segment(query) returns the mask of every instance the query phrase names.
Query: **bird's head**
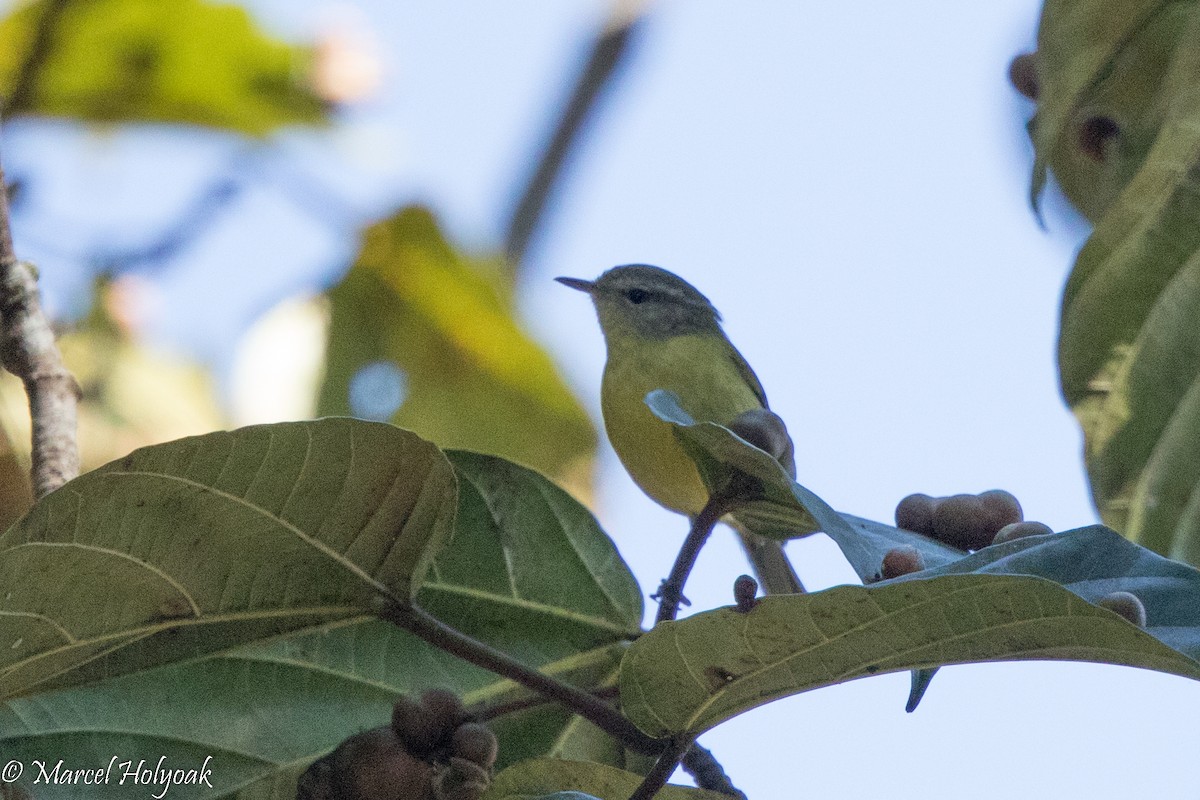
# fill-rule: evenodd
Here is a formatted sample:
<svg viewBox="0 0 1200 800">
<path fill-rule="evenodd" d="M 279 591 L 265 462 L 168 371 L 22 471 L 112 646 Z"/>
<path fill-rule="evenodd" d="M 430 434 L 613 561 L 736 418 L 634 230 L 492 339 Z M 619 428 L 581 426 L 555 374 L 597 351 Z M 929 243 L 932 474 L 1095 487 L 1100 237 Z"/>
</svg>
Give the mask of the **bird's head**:
<svg viewBox="0 0 1200 800">
<path fill-rule="evenodd" d="M 562 277 L 555 279 L 569 287 L 588 293 L 594 302 L 602 328 L 610 342 L 615 335 L 633 335 L 645 338 L 667 338 L 680 335 L 719 331 L 720 315 L 707 298 L 686 281 L 665 269 L 648 265 L 634 264 L 614 267 L 605 272 L 595 281 Z"/>
</svg>

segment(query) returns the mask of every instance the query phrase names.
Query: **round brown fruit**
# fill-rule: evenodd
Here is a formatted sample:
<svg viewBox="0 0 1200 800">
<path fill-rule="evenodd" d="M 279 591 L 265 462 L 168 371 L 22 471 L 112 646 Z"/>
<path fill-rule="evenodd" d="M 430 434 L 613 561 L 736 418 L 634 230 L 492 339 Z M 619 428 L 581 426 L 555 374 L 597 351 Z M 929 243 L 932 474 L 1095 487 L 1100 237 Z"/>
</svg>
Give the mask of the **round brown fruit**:
<svg viewBox="0 0 1200 800">
<path fill-rule="evenodd" d="M 397 700 L 393 707 L 391 728 L 410 753 L 422 759 L 431 754 L 443 732 L 432 723 L 427 712 L 420 704 L 405 695 Z"/>
<path fill-rule="evenodd" d="M 1147 615 L 1145 607 L 1140 598 L 1130 592 L 1118 591 L 1109 594 L 1097 602 L 1100 606 L 1113 611 L 1139 627 L 1145 628 L 1147 622 Z"/>
<path fill-rule="evenodd" d="M 490 769 L 494 765 L 498 755 L 498 741 L 495 735 L 484 725 L 476 723 L 467 723 L 458 727 L 453 735 L 451 749 L 454 755 L 472 762 L 486 769 Z"/>
<path fill-rule="evenodd" d="M 332 756 L 331 784 L 340 790 L 335 796 L 353 797 L 362 800 L 426 800 L 432 798 L 432 765 L 410 754 L 400 739 L 390 727 L 385 726 L 356 734 L 344 741 Z"/>
<path fill-rule="evenodd" d="M 933 519 L 933 536 L 941 541 L 964 550 L 977 550 L 991 543 L 995 530 L 988 527 L 989 515 L 981 498 L 977 495 L 961 494 L 942 499 L 935 508 Z"/>
<path fill-rule="evenodd" d="M 1024 519 L 1022 507 L 1014 495 L 1006 491 L 997 489 L 983 492 L 979 496 L 989 516 L 987 524 L 993 533 L 997 532 L 1006 525 L 1019 522 Z"/>
<path fill-rule="evenodd" d="M 1009 80 L 1016 90 L 1028 99 L 1037 101 L 1039 93 L 1039 86 L 1037 72 L 1036 53 L 1025 53 L 1017 56 L 1010 62 L 1009 71 Z"/>
<path fill-rule="evenodd" d="M 896 527 L 926 535 L 933 535 L 933 519 L 937 501 L 929 495 L 920 493 L 913 493 L 902 499 L 896 507 L 895 515 Z"/>
<path fill-rule="evenodd" d="M 881 577 L 885 580 L 920 571 L 925 569 L 925 563 L 919 551 L 914 546 L 904 545 L 889 550 L 884 556 L 881 567 Z"/>
<path fill-rule="evenodd" d="M 1035 521 L 1024 521 L 1007 524 L 998 531 L 993 539 L 993 544 L 1000 544 L 1022 538 L 1053 533 L 1052 529 L 1046 524 Z"/>
</svg>

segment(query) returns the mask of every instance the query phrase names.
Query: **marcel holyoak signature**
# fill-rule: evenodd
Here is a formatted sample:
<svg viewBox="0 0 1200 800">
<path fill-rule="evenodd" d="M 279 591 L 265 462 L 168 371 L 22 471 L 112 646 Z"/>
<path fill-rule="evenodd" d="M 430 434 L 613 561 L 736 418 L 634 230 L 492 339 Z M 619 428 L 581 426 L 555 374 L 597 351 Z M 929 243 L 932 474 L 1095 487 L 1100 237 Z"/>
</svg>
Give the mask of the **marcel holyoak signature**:
<svg viewBox="0 0 1200 800">
<path fill-rule="evenodd" d="M 205 757 L 202 763 L 196 765 L 178 764 L 161 755 L 156 762 L 146 759 L 135 760 L 112 756 L 106 765 L 81 767 L 70 764 L 63 759 L 53 760 L 31 759 L 27 761 L 11 760 L 0 766 L 0 783 L 14 783 L 20 780 L 27 785 L 76 785 L 83 786 L 114 785 L 146 788 L 155 800 L 163 800 L 172 786 L 197 785 L 212 788 L 211 769 L 212 756 Z"/>
</svg>

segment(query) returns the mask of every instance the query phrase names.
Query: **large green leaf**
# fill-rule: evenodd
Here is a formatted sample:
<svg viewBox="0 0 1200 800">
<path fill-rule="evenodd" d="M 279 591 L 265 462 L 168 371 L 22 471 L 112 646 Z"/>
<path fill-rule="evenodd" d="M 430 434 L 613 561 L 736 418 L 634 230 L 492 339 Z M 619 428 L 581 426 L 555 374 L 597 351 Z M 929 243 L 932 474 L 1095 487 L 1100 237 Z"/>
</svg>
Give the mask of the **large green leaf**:
<svg viewBox="0 0 1200 800">
<path fill-rule="evenodd" d="M 45 48 L 42 61 L 26 95 L 17 95 L 6 113 L 70 118 L 103 123 L 158 122 L 196 124 L 262 136 L 283 125 L 323 123 L 329 109 L 301 79 L 311 55 L 309 51 L 272 39 L 259 29 L 244 8 L 198 0 L 74 0 L 58 11 L 50 0 L 39 0 L 23 6 L 0 23 L 0 95 L 9 96 L 38 36 L 45 14 L 55 14 L 48 34 L 38 46 Z"/>
<path fill-rule="evenodd" d="M 447 451 L 459 480 L 458 522 L 452 549 L 435 561 L 419 596 L 421 605 L 447 623 L 470 631 L 518 655 L 553 652 L 559 656 L 604 643 L 638 636 L 644 609 L 641 590 L 614 546 L 587 509 L 541 475 L 500 458 L 462 451 Z"/>
<path fill-rule="evenodd" d="M 700 733 L 741 712 L 777 698 L 870 675 L 956 663 L 1024 659 L 1064 659 L 1121 664 L 1165 671 L 1200 680 L 1200 665 L 1111 612 L 1089 604 L 1057 584 L 1039 578 L 986 575 L 949 575 L 940 577 L 863 587 L 839 587 L 814 594 L 767 597 L 747 614 L 728 608 L 699 614 L 677 622 L 661 624 L 633 644 L 622 665 L 620 684 L 623 711 L 643 730 L 653 736 Z"/>
<path fill-rule="evenodd" d="M 535 759 L 517 764 L 499 773 L 482 800 L 532 800 L 536 798 L 578 798 L 580 793 L 597 800 L 626 800 L 641 783 L 641 776 L 604 765 L 586 762 L 551 759 Z M 662 800 L 728 800 L 728 795 L 687 787 L 667 786 L 654 796 Z"/>
<path fill-rule="evenodd" d="M 1064 293 L 1059 346 L 1060 375 L 1063 393 L 1083 427 L 1092 492 L 1105 522 L 1139 543 L 1173 557 L 1200 564 L 1200 458 L 1195 444 L 1200 427 L 1200 333 L 1195 321 L 1200 310 L 1200 127 L 1200 95 L 1195 89 L 1200 67 L 1200 3 L 1140 3 L 1138 11 L 1116 12 L 1110 4 L 1053 2 L 1047 9 L 1073 7 L 1096 25 L 1114 16 L 1131 26 L 1129 34 L 1086 41 L 1104 67 L 1100 87 L 1113 86 L 1096 101 L 1122 124 L 1118 147 L 1147 150 L 1115 184 L 1114 200 L 1102 204 L 1095 230 L 1080 253 Z M 1084 45 L 1055 25 L 1043 28 L 1043 46 L 1066 50 Z M 1054 59 L 1042 65 L 1047 85 L 1078 83 L 1077 76 L 1058 74 Z M 1079 191 L 1099 196 L 1103 191 L 1084 180 Z M 1088 95 L 1070 101 L 1090 109 Z M 1115 106 L 1103 106 L 1112 97 L 1126 98 Z"/>
<path fill-rule="evenodd" d="M 204 797 L 278 797 L 294 795 L 294 783 L 311 762 L 357 731 L 386 723 L 396 697 L 436 687 L 452 688 L 469 704 L 499 705 L 528 698 L 528 691 L 446 653 L 382 621 L 355 617 L 309 632 L 231 651 L 209 660 L 138 674 L 92 686 L 20 698 L 0 707 L 0 749 L 26 761 L 54 754 L 75 763 L 90 763 L 108 751 L 155 758 L 164 751 L 183 764 L 218 753 L 220 785 Z M 416 600 L 462 631 L 561 679 L 589 689 L 613 685 L 627 639 L 637 633 L 641 615 L 640 591 L 612 544 L 583 507 L 536 473 L 496 458 L 463 452 L 450 452 L 460 487 L 455 536 L 437 555 Z M 525 758 L 554 755 L 625 766 L 640 766 L 607 736 L 555 704 L 545 704 L 497 717 L 490 724 L 501 740 L 500 766 Z"/>
<path fill-rule="evenodd" d="M 131 675 L 103 683 L 16 699 L 0 706 L 0 751 L 28 766 L 27 781 L 35 776 L 35 760 L 52 767 L 59 759 L 77 768 L 106 766 L 112 756 L 154 764 L 164 755 L 172 767 L 197 768 L 211 755 L 212 788 L 175 787 L 188 797 L 257 799 L 295 796 L 295 782 L 311 762 L 357 731 L 388 724 L 392 705 L 401 694 L 415 694 L 436 686 L 458 691 L 467 704 L 501 701 L 518 696 L 510 683 L 447 655 L 385 623 L 370 620 L 200 661 Z M 492 725 L 504 744 L 500 754 L 504 765 L 526 757 L 553 753 L 572 733 L 573 723 L 565 718 L 526 717 L 503 717 Z M 621 650 L 609 647 L 582 654 L 569 661 L 541 664 L 545 672 L 591 687 L 613 673 Z M 81 796 L 76 785 L 29 785 L 38 798 L 73 798 Z M 128 798 L 130 783 L 118 784 L 116 775 L 108 786 L 88 787 L 87 797 Z"/>
<path fill-rule="evenodd" d="M 144 448 L 71 482 L 40 501 L 29 514 L 0 537 L 0 640 L 13 644 L 0 649 L 0 698 L 104 677 L 227 649 L 239 644 L 364 614 L 381 595 L 403 602 L 416 590 L 438 548 L 451 532 L 455 488 L 451 466 L 433 445 L 392 426 L 346 419 L 256 426 Z"/>
<path fill-rule="evenodd" d="M 322 414 L 351 414 L 350 391 L 352 378 L 363 368 L 384 361 L 402 370 L 407 391 L 391 421 L 446 447 L 464 448 L 503 456 L 558 478 L 578 472 L 593 456 L 597 436 L 589 418 L 562 381 L 547 354 L 525 334 L 516 319 L 510 278 L 495 260 L 462 257 L 446 241 L 429 211 L 413 206 L 366 229 L 357 261 L 341 283 L 330 290 L 332 313 L 325 380 L 318 405 Z"/>
</svg>

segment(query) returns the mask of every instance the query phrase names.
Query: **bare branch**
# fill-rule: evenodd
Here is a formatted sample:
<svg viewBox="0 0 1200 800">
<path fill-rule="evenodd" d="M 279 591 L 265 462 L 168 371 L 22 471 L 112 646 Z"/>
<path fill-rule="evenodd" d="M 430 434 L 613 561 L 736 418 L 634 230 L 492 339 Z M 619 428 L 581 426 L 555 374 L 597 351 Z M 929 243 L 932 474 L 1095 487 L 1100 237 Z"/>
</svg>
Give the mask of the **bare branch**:
<svg viewBox="0 0 1200 800">
<path fill-rule="evenodd" d="M 3 171 L 0 167 L 0 365 L 23 381 L 29 399 L 32 424 L 32 479 L 35 498 L 40 498 L 78 475 L 80 468 L 76 423 L 77 404 L 80 396 L 79 386 L 63 364 L 50 325 L 41 308 L 35 273 L 31 265 L 16 260 L 11 233 Z"/>
<path fill-rule="evenodd" d="M 537 164 L 521 193 L 508 226 L 505 248 L 510 264 L 515 271 L 524 259 L 529 245 L 543 220 L 545 209 L 562 173 L 562 169 L 578 142 L 581 133 L 601 93 L 610 82 L 627 51 L 642 18 L 642 3 L 632 3 L 628 0 L 618 0 L 606 26 L 593 45 L 591 53 L 577 79 L 571 95 Z"/>
</svg>

